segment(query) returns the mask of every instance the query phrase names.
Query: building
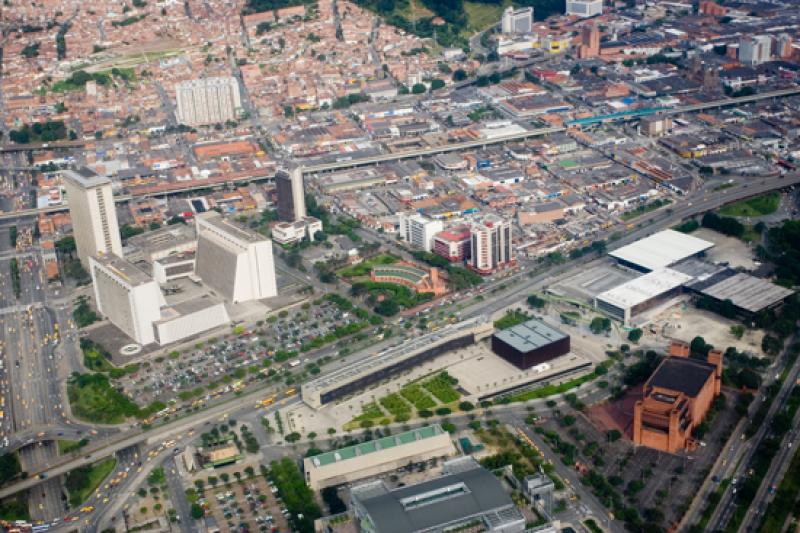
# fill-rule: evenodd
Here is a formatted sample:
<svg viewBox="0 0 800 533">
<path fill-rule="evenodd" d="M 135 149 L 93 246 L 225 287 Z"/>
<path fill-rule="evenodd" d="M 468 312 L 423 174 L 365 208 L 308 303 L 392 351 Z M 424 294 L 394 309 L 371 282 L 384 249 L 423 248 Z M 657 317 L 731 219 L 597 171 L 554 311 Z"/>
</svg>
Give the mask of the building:
<svg viewBox="0 0 800 533">
<path fill-rule="evenodd" d="M 301 220 L 306 216 L 305 193 L 302 167 L 298 166 L 292 166 L 287 169 L 280 169 L 276 172 L 275 179 L 277 198 L 277 205 L 278 217 L 281 221 L 288 222 L 295 222 Z"/>
<path fill-rule="evenodd" d="M 507 329 L 498 331 L 492 335 L 491 344 L 493 352 L 521 369 L 528 369 L 568 353 L 570 349 L 570 337 L 562 332 L 536 319 L 533 319 Z"/>
<path fill-rule="evenodd" d="M 639 129 L 640 133 L 652 137 L 660 137 L 666 135 L 672 128 L 672 118 L 668 116 L 658 115 L 644 117 L 640 120 Z"/>
<path fill-rule="evenodd" d="M 692 432 L 702 421 L 708 412 L 715 398 L 720 394 L 723 361 L 722 353 L 718 350 L 712 350 L 708 353 L 707 361 L 689 358 L 689 347 L 683 343 L 679 350 L 671 349 L 670 354 L 680 354 L 665 358 L 659 365 L 644 386 L 643 399 L 636 402 L 634 409 L 633 432 L 632 439 L 634 443 L 670 453 L 693 449 L 698 444 L 692 437 Z"/>
<path fill-rule="evenodd" d="M 673 230 L 664 230 L 630 244 L 617 249 L 609 253 L 611 257 L 615 258 L 620 265 L 643 272 L 647 272 L 671 266 L 680 261 L 691 257 L 698 256 L 715 245 L 711 242 Z"/>
<path fill-rule="evenodd" d="M 581 44 L 579 50 L 579 58 L 584 59 L 598 57 L 600 54 L 600 34 L 599 27 L 594 24 L 586 24 L 581 29 Z"/>
<path fill-rule="evenodd" d="M 693 279 L 690 275 L 668 268 L 663 268 L 638 277 L 595 296 L 595 307 L 609 316 L 620 321 L 626 325 L 630 325 L 632 321 L 646 311 L 655 307 L 665 302 L 681 293 L 683 285 Z"/>
<path fill-rule="evenodd" d="M 90 268 L 98 311 L 113 324 L 138 343 L 144 345 L 155 342 L 153 323 L 161 319 L 160 307 L 166 304 L 157 283 L 148 275 L 141 271 L 136 266 L 114 254 L 103 254 L 89 257 Z"/>
<path fill-rule="evenodd" d="M 381 381 L 427 361 L 448 351 L 469 346 L 486 337 L 493 331 L 492 324 L 483 315 L 443 327 L 439 330 L 410 340 L 366 357 L 311 381 L 303 383 L 301 387 L 302 398 L 304 402 L 313 408 L 318 409 L 327 404 L 355 393 L 368 386 Z"/>
<path fill-rule="evenodd" d="M 760 64 L 769 61 L 771 57 L 772 37 L 768 35 L 745 36 L 740 40 L 739 47 L 739 59 L 740 63 L 751 66 Z"/>
<path fill-rule="evenodd" d="M 597 15 L 601 15 L 603 10 L 603 0 L 566 0 L 566 8 L 565 15 L 572 15 L 584 18 L 592 17 Z"/>
<path fill-rule="evenodd" d="M 161 285 L 174 280 L 192 276 L 195 270 L 196 256 L 194 251 L 181 252 L 157 259 L 152 264 L 152 277 Z"/>
<path fill-rule="evenodd" d="M 749 317 L 762 311 L 778 307 L 790 296 L 794 294 L 793 290 L 783 287 L 745 273 L 739 273 L 727 268 L 725 271 L 706 280 L 701 280 L 692 285 L 691 289 L 699 294 L 701 298 L 710 298 L 719 305 L 728 302 L 734 307 L 737 314 L 741 316 Z"/>
<path fill-rule="evenodd" d="M 203 282 L 228 301 L 235 303 L 277 296 L 276 279 L 271 240 L 256 232 L 241 227 L 230 222 L 214 211 L 196 215 L 197 233 L 198 237 L 195 272 Z"/>
<path fill-rule="evenodd" d="M 239 86 L 237 80 L 233 77 L 212 77 L 186 81 L 176 84 L 177 118 L 180 123 L 191 126 L 197 126 L 222 123 L 236 119 L 242 106 L 240 98 Z"/>
<path fill-rule="evenodd" d="M 281 222 L 271 227 L 271 236 L 273 241 L 279 244 L 288 244 L 301 241 L 305 238 L 309 240 L 313 240 L 316 233 L 323 230 L 322 222 L 318 219 L 313 217 L 306 217 L 295 222 Z"/>
<path fill-rule="evenodd" d="M 430 252 L 433 245 L 433 239 L 436 234 L 444 229 L 444 223 L 440 220 L 436 220 L 430 219 L 420 214 L 408 214 L 402 213 L 399 217 L 399 233 L 405 241 L 417 248 Z"/>
<path fill-rule="evenodd" d="M 111 183 L 107 177 L 101 176 L 89 168 L 83 167 L 75 171 L 69 170 L 62 171 L 62 180 L 68 200 L 71 220 L 78 256 L 85 269 L 89 270 L 91 257 L 100 254 L 112 254 L 122 257 L 122 247 Z"/>
<path fill-rule="evenodd" d="M 533 8 L 529 7 L 516 9 L 510 6 L 504 10 L 501 21 L 501 31 L 505 34 L 524 34 L 531 33 L 533 22 Z"/>
<path fill-rule="evenodd" d="M 215 328 L 227 325 L 231 321 L 222 300 L 208 295 L 203 296 L 165 307 L 161 309 L 161 318 L 153 324 L 155 339 L 158 344 L 164 345 L 179 341 Z"/>
<path fill-rule="evenodd" d="M 371 271 L 370 276 L 371 280 L 377 282 L 385 282 L 398 284 L 406 286 L 419 293 L 431 293 L 435 296 L 439 296 L 445 294 L 447 290 L 445 283 L 440 279 L 438 268 L 433 267 L 428 271 L 408 263 L 394 263 L 374 267 Z"/>
<path fill-rule="evenodd" d="M 351 488 L 351 501 L 358 531 L 369 533 L 430 533 L 446 531 L 478 531 L 510 533 L 526 531 L 526 520 L 504 489 L 499 479 L 489 471 L 483 468 L 469 455 L 444 462 L 442 476 L 391 490 L 382 479 Z"/>
<path fill-rule="evenodd" d="M 433 239 L 433 252 L 442 257 L 452 262 L 463 262 L 469 260 L 471 256 L 470 252 L 471 246 L 471 230 L 469 226 L 466 225 L 437 233 Z"/>
<path fill-rule="evenodd" d="M 410 463 L 424 462 L 436 458 L 448 457 L 458 454 L 449 434 L 438 423 L 381 438 L 330 451 L 304 459 L 304 471 L 307 484 L 314 490 L 349 483 L 395 470 L 406 466 Z"/>
<path fill-rule="evenodd" d="M 471 242 L 470 251 L 471 255 L 469 264 L 470 268 L 480 274 L 489 274 L 501 268 L 511 265 L 516 261 L 512 241 L 512 227 L 511 222 L 497 217 L 487 217 L 482 221 L 473 225 L 471 231 Z"/>
<path fill-rule="evenodd" d="M 790 59 L 793 54 L 793 47 L 792 45 L 793 41 L 792 36 L 786 33 L 781 33 L 778 37 L 775 42 L 776 51 L 775 55 L 782 59 Z"/>
</svg>

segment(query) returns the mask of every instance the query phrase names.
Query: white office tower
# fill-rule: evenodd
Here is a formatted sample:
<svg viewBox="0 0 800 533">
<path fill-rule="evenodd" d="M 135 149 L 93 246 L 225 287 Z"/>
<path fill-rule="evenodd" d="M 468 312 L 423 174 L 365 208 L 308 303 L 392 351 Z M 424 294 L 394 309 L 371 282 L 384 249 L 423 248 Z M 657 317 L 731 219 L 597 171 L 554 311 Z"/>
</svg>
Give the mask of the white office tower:
<svg viewBox="0 0 800 533">
<path fill-rule="evenodd" d="M 160 309 L 165 303 L 164 298 L 157 284 L 151 277 L 140 270 L 133 264 L 113 254 L 100 254 L 89 258 L 90 268 L 94 288 L 98 311 L 110 320 L 113 324 L 138 343 L 144 345 L 155 342 L 153 323 L 161 319 Z"/>
<path fill-rule="evenodd" d="M 566 0 L 566 15 L 573 15 L 585 18 L 601 15 L 603 11 L 603 0 Z"/>
<path fill-rule="evenodd" d="M 501 24 L 502 33 L 507 34 L 524 34 L 531 33 L 533 22 L 533 7 L 528 7 L 515 10 L 510 6 L 504 10 L 502 17 Z"/>
<path fill-rule="evenodd" d="M 279 169 L 276 173 L 275 179 L 277 198 L 277 204 L 278 218 L 282 221 L 290 223 L 300 221 L 306 217 L 305 193 L 302 167 L 296 165 L 292 165 L 285 169 Z"/>
<path fill-rule="evenodd" d="M 241 102 L 238 81 L 233 77 L 212 77 L 186 81 L 176 84 L 177 118 L 180 123 L 192 126 L 215 124 L 236 119 L 238 111 L 241 107 Z"/>
<path fill-rule="evenodd" d="M 276 279 L 271 240 L 258 233 L 238 226 L 225 219 L 218 213 L 212 211 L 200 214 L 196 218 L 198 239 L 195 268 L 195 272 L 206 284 L 229 302 L 235 303 L 277 296 Z"/>
<path fill-rule="evenodd" d="M 408 214 L 402 213 L 399 217 L 399 232 L 403 239 L 414 247 L 422 249 L 428 252 L 432 250 L 434 237 L 438 232 L 443 231 L 444 225 L 442 221 L 430 219 L 420 214 Z"/>
<path fill-rule="evenodd" d="M 67 170 L 62 172 L 62 181 L 66 193 L 78 256 L 84 268 L 89 269 L 89 258 L 98 254 L 109 254 L 122 255 L 122 248 L 111 183 L 107 177 L 101 176 L 89 168 L 84 167 L 75 171 Z"/>
<path fill-rule="evenodd" d="M 511 222 L 494 216 L 488 217 L 473 225 L 471 232 L 471 254 L 470 265 L 477 273 L 488 274 L 511 263 L 515 259 L 512 242 L 512 227 Z"/>
<path fill-rule="evenodd" d="M 770 35 L 745 36 L 740 40 L 739 49 L 739 60 L 742 64 L 751 65 L 756 65 L 770 61 L 771 55 L 772 39 Z"/>
</svg>

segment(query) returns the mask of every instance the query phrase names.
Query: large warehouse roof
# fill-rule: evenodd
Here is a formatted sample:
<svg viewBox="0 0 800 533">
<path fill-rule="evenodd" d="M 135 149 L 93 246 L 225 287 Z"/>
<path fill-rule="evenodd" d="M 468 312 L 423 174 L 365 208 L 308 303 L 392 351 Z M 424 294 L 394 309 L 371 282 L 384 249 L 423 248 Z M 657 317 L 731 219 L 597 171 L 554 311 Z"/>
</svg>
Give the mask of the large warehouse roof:
<svg viewBox="0 0 800 533">
<path fill-rule="evenodd" d="M 533 319 L 496 333 L 493 335 L 512 347 L 522 353 L 526 353 L 536 349 L 567 337 L 563 332 L 551 327 L 536 319 Z"/>
<path fill-rule="evenodd" d="M 598 295 L 597 299 L 621 309 L 631 308 L 678 287 L 693 279 L 691 276 L 668 268 L 664 268 L 649 273 L 634 279 Z"/>
<path fill-rule="evenodd" d="M 714 243 L 673 230 L 665 230 L 608 253 L 617 259 L 651 271 L 669 266 L 685 258 L 695 255 L 712 247 Z"/>
<path fill-rule="evenodd" d="M 721 301 L 730 300 L 736 307 L 752 313 L 756 313 L 763 309 L 768 308 L 782 301 L 791 295 L 794 291 L 759 278 L 754 277 L 744 273 L 738 273 L 701 290 L 701 293 Z"/>
</svg>

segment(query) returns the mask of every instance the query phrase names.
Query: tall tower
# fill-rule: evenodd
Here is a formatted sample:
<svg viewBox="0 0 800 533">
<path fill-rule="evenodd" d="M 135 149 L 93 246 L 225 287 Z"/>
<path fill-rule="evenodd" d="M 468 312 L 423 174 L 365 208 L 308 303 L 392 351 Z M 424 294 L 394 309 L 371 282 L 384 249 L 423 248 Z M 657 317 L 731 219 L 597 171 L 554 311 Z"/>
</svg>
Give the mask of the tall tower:
<svg viewBox="0 0 800 533">
<path fill-rule="evenodd" d="M 515 259 L 512 241 L 512 227 L 510 221 L 504 220 L 498 217 L 491 216 L 473 225 L 471 233 L 472 240 L 471 245 L 471 257 L 469 266 L 475 271 L 482 274 L 488 274 L 500 268 L 511 264 Z"/>
<path fill-rule="evenodd" d="M 276 173 L 275 179 L 277 195 L 277 204 L 278 216 L 280 220 L 288 222 L 296 222 L 306 217 L 306 208 L 304 194 L 304 187 L 302 167 L 295 165 L 291 165 L 286 169 L 279 169 Z"/>
<path fill-rule="evenodd" d="M 83 167 L 76 171 L 66 170 L 62 172 L 62 180 L 67 196 L 71 220 L 79 259 L 84 267 L 89 270 L 89 258 L 95 255 L 112 254 L 122 257 L 122 248 L 111 183 L 107 177 L 101 176 L 89 168 Z"/>
<path fill-rule="evenodd" d="M 600 52 L 600 35 L 599 28 L 594 24 L 586 24 L 581 29 L 581 45 L 579 49 L 579 56 L 582 58 L 590 58 L 597 57 Z"/>
<path fill-rule="evenodd" d="M 241 101 L 238 82 L 234 77 L 228 76 L 226 77 L 212 77 L 186 81 L 176 84 L 177 118 L 181 123 L 192 126 L 220 123 L 235 119 L 237 115 L 237 110 L 241 108 Z"/>
</svg>

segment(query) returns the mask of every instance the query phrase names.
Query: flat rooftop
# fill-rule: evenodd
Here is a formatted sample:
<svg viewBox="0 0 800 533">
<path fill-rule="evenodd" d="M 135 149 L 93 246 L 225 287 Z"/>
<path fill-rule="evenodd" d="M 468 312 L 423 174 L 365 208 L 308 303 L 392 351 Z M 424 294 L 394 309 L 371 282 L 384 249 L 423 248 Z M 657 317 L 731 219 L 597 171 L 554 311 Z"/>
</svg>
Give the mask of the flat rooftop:
<svg viewBox="0 0 800 533">
<path fill-rule="evenodd" d="M 412 430 L 370 441 L 323 453 L 312 457 L 306 462 L 306 466 L 317 468 L 323 467 L 338 462 L 356 459 L 360 457 L 380 451 L 414 443 L 418 441 L 430 438 L 445 433 L 439 424 L 432 425 Z"/>
<path fill-rule="evenodd" d="M 630 308 L 678 287 L 692 280 L 692 276 L 667 268 L 663 268 L 648 273 L 609 290 L 598 295 L 597 299 L 621 309 Z"/>
<path fill-rule="evenodd" d="M 61 172 L 62 177 L 84 188 L 91 188 L 112 183 L 109 178 L 101 175 L 87 167 L 81 167 L 76 170 L 65 170 Z"/>
<path fill-rule="evenodd" d="M 781 302 L 795 292 L 793 290 L 777 285 L 763 279 L 743 273 L 738 273 L 701 290 L 701 293 L 721 301 L 730 300 L 737 307 L 752 313 L 756 313 Z"/>
<path fill-rule="evenodd" d="M 417 531 L 432 531 L 438 526 L 453 523 L 468 517 L 485 515 L 495 525 L 520 521 L 525 522 L 509 495 L 505 493 L 499 480 L 489 471 L 478 466 L 472 458 L 461 458 L 444 463 L 445 475 L 413 485 L 390 490 L 381 482 L 367 484 L 352 489 L 352 495 L 366 511 L 379 533 L 407 533 Z"/>
<path fill-rule="evenodd" d="M 433 347 L 452 336 L 467 333 L 474 328 L 486 323 L 486 318 L 482 315 L 444 327 L 437 331 L 406 341 L 399 345 L 375 354 L 371 354 L 362 359 L 302 385 L 302 391 L 307 392 L 319 391 L 324 392 L 337 385 L 348 383 L 354 378 L 369 374 L 377 370 L 394 364 L 405 359 L 420 350 Z"/>
<path fill-rule="evenodd" d="M 716 367 L 712 364 L 704 361 L 689 358 L 677 357 L 667 357 L 661 363 L 648 381 L 649 386 L 662 388 L 683 393 L 691 397 L 696 397 L 704 385 L 715 371 Z"/>
<path fill-rule="evenodd" d="M 697 254 L 713 247 L 714 243 L 670 229 L 659 232 L 609 253 L 610 256 L 622 261 L 632 264 L 651 271 L 669 266 L 681 260 Z"/>
<path fill-rule="evenodd" d="M 119 257 L 113 254 L 104 254 L 102 255 L 93 256 L 93 259 L 99 263 L 132 286 L 138 286 L 153 281 L 153 277 L 139 269 L 136 265 L 125 259 Z"/>
<path fill-rule="evenodd" d="M 495 333 L 494 337 L 502 341 L 511 346 L 520 352 L 526 353 L 550 344 L 568 337 L 566 334 L 536 319 L 532 319 L 523 323 Z"/>
<path fill-rule="evenodd" d="M 197 220 L 204 222 L 216 228 L 222 232 L 230 235 L 240 240 L 248 242 L 259 242 L 269 240 L 264 235 L 241 226 L 232 222 L 215 211 L 208 211 L 196 216 Z"/>
<path fill-rule="evenodd" d="M 127 241 L 128 245 L 149 254 L 156 253 L 165 250 L 169 250 L 177 246 L 189 244 L 196 241 L 196 231 L 193 224 L 176 224 L 163 227 L 156 230 L 131 237 Z"/>
</svg>

